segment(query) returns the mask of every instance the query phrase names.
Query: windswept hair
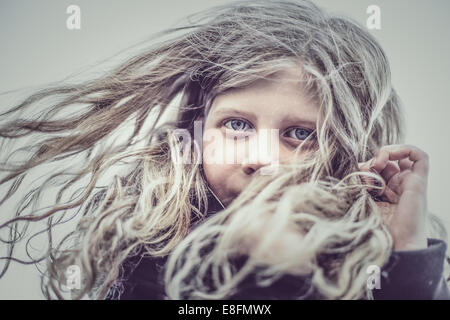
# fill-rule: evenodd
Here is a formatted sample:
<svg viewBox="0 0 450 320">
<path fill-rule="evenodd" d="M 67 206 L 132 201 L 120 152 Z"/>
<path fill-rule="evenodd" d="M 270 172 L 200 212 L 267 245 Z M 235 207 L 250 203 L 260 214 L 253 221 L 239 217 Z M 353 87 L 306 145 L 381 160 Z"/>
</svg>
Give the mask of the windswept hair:
<svg viewBox="0 0 450 320">
<path fill-rule="evenodd" d="M 8 249 L 0 275 L 5 275 L 11 260 L 23 263 L 46 262 L 41 288 L 46 298 L 64 299 L 67 269 L 74 264 L 80 268 L 82 278 L 81 289 L 71 291 L 73 299 L 91 298 L 104 299 L 121 273 L 123 260 L 140 252 L 152 257 L 169 257 L 165 275 L 166 292 L 169 298 L 202 298 L 221 299 L 233 294 L 242 279 L 253 273 L 261 286 L 269 284 L 284 274 L 312 274 L 311 289 L 327 299 L 371 299 L 370 291 L 366 287 L 366 266 L 385 264 L 393 248 L 393 243 L 374 200 L 363 180 L 357 164 L 373 157 L 381 146 L 402 143 L 404 138 L 404 122 L 401 102 L 391 83 L 390 67 L 384 52 L 376 40 L 356 22 L 346 17 L 328 14 L 309 1 L 251 1 L 230 3 L 190 16 L 183 24 L 158 34 L 148 48 L 102 76 L 92 80 L 54 86 L 40 90 L 2 114 L 0 131 L 2 151 L 21 138 L 28 138 L 24 146 L 3 154 L 1 185 L 11 184 L 0 200 L 0 213 L 6 216 L 5 204 L 17 191 L 27 175 L 47 164 L 51 169 L 44 182 L 21 197 L 13 217 L 1 220 L 0 231 L 9 231 L 8 239 L 1 239 Z M 243 87 L 287 68 L 301 68 L 305 88 L 315 97 L 319 110 L 315 150 L 300 163 L 280 165 L 278 174 L 254 177 L 248 187 L 228 206 L 208 218 L 208 194 L 210 190 L 199 161 L 180 161 L 183 154 L 173 130 L 186 129 L 193 137 L 194 121 L 207 113 L 215 97 L 229 89 Z M 23 261 L 13 257 L 15 245 L 23 238 L 30 223 L 46 222 L 43 232 L 48 234 L 48 248 L 41 257 Z M 282 261 L 274 261 L 269 255 L 287 229 L 304 239 L 291 245 L 292 253 Z M 77 217 L 76 228 L 54 245 L 53 227 Z M 51 193 L 56 196 L 51 206 L 39 208 L 38 203 L 46 191 L 56 187 Z M 440 238 L 447 239 L 442 224 L 430 213 L 430 226 L 435 226 Z M 177 112 L 166 121 L 160 121 L 173 104 Z M 196 142 L 191 145 L 192 155 L 198 157 L 202 149 Z M 239 269 L 232 262 L 239 256 L 248 257 Z M 12 159 L 15 154 L 25 152 L 25 160 Z"/>
</svg>

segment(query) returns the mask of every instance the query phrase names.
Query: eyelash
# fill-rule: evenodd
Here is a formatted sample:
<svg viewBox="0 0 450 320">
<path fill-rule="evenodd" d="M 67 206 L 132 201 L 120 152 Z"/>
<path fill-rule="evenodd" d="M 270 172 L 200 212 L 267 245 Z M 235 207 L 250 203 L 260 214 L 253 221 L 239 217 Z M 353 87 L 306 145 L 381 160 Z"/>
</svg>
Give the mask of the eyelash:
<svg viewBox="0 0 450 320">
<path fill-rule="evenodd" d="M 241 130 L 237 130 L 227 127 L 226 124 L 232 121 L 240 121 L 249 126 L 251 125 L 245 120 L 237 118 L 229 118 L 231 119 L 227 119 L 222 122 L 222 125 L 234 131 L 239 131 Z M 307 129 L 300 127 L 292 127 L 294 128 L 290 128 L 287 130 L 294 129 L 294 130 L 297 129 L 304 130 L 309 132 L 308 136 L 304 139 L 301 139 L 289 137 L 289 138 L 299 140 L 297 141 L 302 141 L 307 139 L 309 136 L 313 135 L 313 130 Z"/>
</svg>

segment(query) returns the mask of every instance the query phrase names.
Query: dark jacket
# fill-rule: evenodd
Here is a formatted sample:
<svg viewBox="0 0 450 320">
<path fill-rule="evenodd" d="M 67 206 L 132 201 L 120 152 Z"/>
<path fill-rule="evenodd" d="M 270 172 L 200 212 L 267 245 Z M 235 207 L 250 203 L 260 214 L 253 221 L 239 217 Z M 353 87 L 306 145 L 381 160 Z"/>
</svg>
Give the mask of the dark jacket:
<svg viewBox="0 0 450 320">
<path fill-rule="evenodd" d="M 428 239 L 428 248 L 420 250 L 408 251 L 394 251 L 385 265 L 381 268 L 380 289 L 371 289 L 375 300 L 398 299 L 429 299 L 450 300 L 450 291 L 444 279 L 443 270 L 447 245 L 444 241 L 436 239 Z M 122 293 L 113 295 L 111 292 L 105 299 L 109 300 L 124 299 L 122 300 L 165 299 L 163 275 L 167 257 L 142 257 L 138 255 L 126 260 L 123 265 L 125 272 L 122 282 L 116 284 L 123 289 Z M 285 275 L 268 287 L 257 286 L 255 280 L 250 276 L 240 284 L 238 292 L 229 298 L 247 300 L 291 299 L 307 292 L 310 287 L 310 278 L 290 275 Z M 305 296 L 305 299 L 315 299 L 314 294 Z M 220 209 L 215 202 L 212 212 Z M 243 259 L 236 262 L 242 263 Z"/>
<path fill-rule="evenodd" d="M 443 271 L 446 243 L 436 239 L 428 239 L 428 248 L 422 250 L 393 252 L 387 264 L 381 270 L 381 289 L 372 289 L 375 300 L 396 299 L 429 299 L 450 300 L 450 291 L 444 280 Z M 123 292 L 118 296 L 109 295 L 106 299 L 142 300 L 147 299 L 165 299 L 163 279 L 163 267 L 168 258 L 139 258 L 135 257 L 133 262 L 130 258 L 127 262 L 133 265 L 137 263 L 137 267 L 129 274 L 123 284 Z M 253 279 L 248 278 L 241 284 L 239 292 L 228 299 L 263 299 L 286 299 L 306 292 L 309 282 L 309 278 L 286 275 L 268 287 L 257 287 Z"/>
</svg>

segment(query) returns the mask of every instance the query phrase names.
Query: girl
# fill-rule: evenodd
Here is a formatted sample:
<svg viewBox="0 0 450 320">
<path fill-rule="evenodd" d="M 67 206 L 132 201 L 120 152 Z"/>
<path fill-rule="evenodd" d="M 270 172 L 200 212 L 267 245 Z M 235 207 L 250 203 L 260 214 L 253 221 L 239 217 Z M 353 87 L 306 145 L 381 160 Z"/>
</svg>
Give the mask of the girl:
<svg viewBox="0 0 450 320">
<path fill-rule="evenodd" d="M 389 64 L 379 44 L 361 26 L 347 18 L 328 15 L 309 1 L 248 1 L 214 8 L 190 17 L 188 25 L 165 32 L 169 37 L 99 79 L 41 90 L 1 115 L 9 121 L 0 128 L 2 146 L 21 137 L 33 137 L 28 146 L 16 150 L 32 152 L 23 163 L 5 157 L 1 184 L 11 184 L 0 205 L 15 193 L 27 173 L 49 162 L 59 171 L 50 174 L 44 183 L 23 197 L 14 217 L 1 224 L 0 229 L 9 229 L 8 256 L 0 277 L 6 272 L 13 254 L 19 224 L 46 220 L 49 246 L 47 253 L 33 263 L 46 259 L 47 269 L 41 280 L 46 299 L 62 298 L 69 289 L 73 299 L 155 298 L 186 299 L 236 299 L 247 298 L 328 299 L 418 298 L 450 299 L 444 267 L 446 236 L 442 224 L 427 211 L 426 190 L 429 166 L 427 154 L 413 146 L 403 144 L 403 123 L 401 103 L 391 84 Z M 54 246 L 52 228 L 62 221 L 68 210 L 82 212 L 75 229 Z M 59 187 L 53 207 L 36 210 L 38 199 L 51 182 Z M 49 99 L 49 107 L 38 116 L 19 118 L 19 113 Z M 172 120 L 159 121 L 173 103 L 178 111 Z M 123 163 L 128 164 L 107 181 L 109 170 Z M 78 283 L 66 272 L 74 267 L 81 279 Z M 67 199 L 63 198 L 76 183 L 83 184 Z M 33 203 L 30 214 L 23 213 Z"/>
</svg>

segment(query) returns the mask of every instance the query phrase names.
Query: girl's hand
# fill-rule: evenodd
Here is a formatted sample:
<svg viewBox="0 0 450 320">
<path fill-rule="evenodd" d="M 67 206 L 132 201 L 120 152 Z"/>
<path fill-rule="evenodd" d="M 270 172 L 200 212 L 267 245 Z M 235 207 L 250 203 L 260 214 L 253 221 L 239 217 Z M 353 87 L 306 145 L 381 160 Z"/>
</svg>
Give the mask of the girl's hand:
<svg viewBox="0 0 450 320">
<path fill-rule="evenodd" d="M 425 228 L 427 211 L 427 187 L 429 167 L 429 159 L 428 154 L 413 145 L 390 145 L 381 147 L 375 157 L 366 162 L 358 164 L 361 171 L 370 171 L 380 175 L 386 183 L 385 190 L 372 190 L 379 193 L 376 203 L 380 209 L 383 220 L 393 238 L 394 244 L 394 250 L 414 250 L 427 248 L 427 241 Z M 363 180 L 373 185 L 373 180 L 367 180 L 364 176 Z"/>
</svg>

